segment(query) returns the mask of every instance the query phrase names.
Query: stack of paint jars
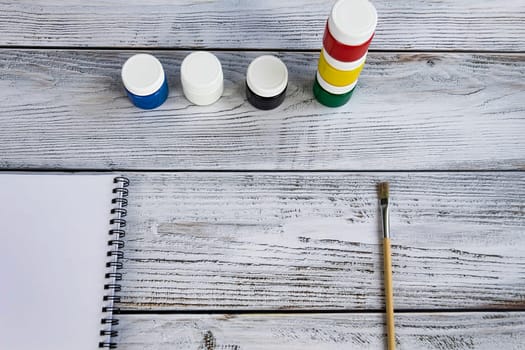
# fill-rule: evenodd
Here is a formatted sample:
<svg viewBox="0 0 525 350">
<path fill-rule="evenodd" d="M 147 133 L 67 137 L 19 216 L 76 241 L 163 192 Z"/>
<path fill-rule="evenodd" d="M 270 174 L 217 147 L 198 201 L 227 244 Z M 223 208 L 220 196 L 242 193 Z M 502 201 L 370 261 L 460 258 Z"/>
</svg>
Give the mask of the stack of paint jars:
<svg viewBox="0 0 525 350">
<path fill-rule="evenodd" d="M 326 25 L 323 40 L 323 48 L 320 55 L 313 91 L 317 100 L 324 105 L 331 107 L 339 107 L 348 102 L 358 81 L 359 75 L 364 66 L 369 45 L 373 38 L 377 22 L 377 13 L 375 7 L 367 0 L 338 0 L 332 9 Z"/>
</svg>

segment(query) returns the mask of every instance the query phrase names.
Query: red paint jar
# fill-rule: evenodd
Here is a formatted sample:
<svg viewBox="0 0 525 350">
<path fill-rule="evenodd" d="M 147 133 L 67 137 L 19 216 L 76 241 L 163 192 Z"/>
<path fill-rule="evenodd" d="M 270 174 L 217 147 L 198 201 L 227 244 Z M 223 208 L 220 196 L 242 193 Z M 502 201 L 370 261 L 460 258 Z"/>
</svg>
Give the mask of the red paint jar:
<svg viewBox="0 0 525 350">
<path fill-rule="evenodd" d="M 323 40 L 323 46 L 326 51 L 330 54 L 330 56 L 339 61 L 346 62 L 351 62 L 356 61 L 362 58 L 367 52 L 370 44 L 372 40 L 374 33 L 369 39 L 369 40 L 362 44 L 357 46 L 346 45 L 336 40 L 330 32 L 328 28 L 328 23 L 326 24 Z"/>
<path fill-rule="evenodd" d="M 333 7 L 325 29 L 323 40 L 323 46 L 325 50 L 330 56 L 339 61 L 346 62 L 356 61 L 365 55 L 372 40 L 377 23 L 377 13 L 375 7 L 367 0 L 338 0 Z"/>
</svg>

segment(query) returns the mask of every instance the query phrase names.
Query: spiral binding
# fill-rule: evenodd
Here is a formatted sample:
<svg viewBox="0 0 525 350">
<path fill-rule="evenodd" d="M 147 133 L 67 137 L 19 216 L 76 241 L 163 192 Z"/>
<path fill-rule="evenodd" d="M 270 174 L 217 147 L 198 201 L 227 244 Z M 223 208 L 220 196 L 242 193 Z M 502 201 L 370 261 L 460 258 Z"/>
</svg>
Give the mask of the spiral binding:
<svg viewBox="0 0 525 350">
<path fill-rule="evenodd" d="M 129 179 L 122 176 L 117 176 L 113 181 L 117 186 L 112 190 L 115 195 L 111 202 L 116 206 L 111 210 L 111 214 L 115 216 L 110 219 L 111 228 L 108 233 L 112 237 L 108 242 L 109 249 L 107 253 L 108 260 L 106 264 L 107 271 L 104 277 L 109 281 L 104 285 L 104 289 L 112 292 L 103 297 L 104 304 L 102 312 L 107 314 L 107 317 L 101 319 L 101 323 L 105 328 L 100 330 L 100 336 L 105 339 L 99 342 L 99 348 L 106 348 L 113 349 L 117 348 L 117 344 L 111 340 L 118 335 L 118 331 L 112 330 L 112 326 L 118 325 L 119 320 L 114 317 L 114 313 L 119 312 L 119 308 L 113 305 L 120 302 L 120 297 L 114 294 L 121 291 L 121 285 L 116 282 L 122 280 L 122 275 L 119 271 L 123 266 L 122 261 L 124 254 L 121 249 L 124 247 L 124 241 L 122 240 L 125 236 L 126 219 L 127 212 L 126 208 L 128 203 L 127 199 L 128 193 Z"/>
</svg>

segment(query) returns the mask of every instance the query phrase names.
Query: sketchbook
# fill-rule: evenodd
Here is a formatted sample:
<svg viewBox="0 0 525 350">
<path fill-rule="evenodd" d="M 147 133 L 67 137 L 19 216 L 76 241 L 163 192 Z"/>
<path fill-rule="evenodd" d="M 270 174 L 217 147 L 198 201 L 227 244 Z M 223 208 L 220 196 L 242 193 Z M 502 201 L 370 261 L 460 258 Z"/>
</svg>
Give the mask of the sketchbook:
<svg viewBox="0 0 525 350">
<path fill-rule="evenodd" d="M 120 301 L 119 296 L 123 253 L 122 253 L 129 180 L 125 177 L 105 174 L 93 175 L 59 174 L 5 174 L 0 174 L 0 349 L 19 350 L 30 350 L 116 348 L 117 320 L 113 314 L 118 310 L 114 304 Z"/>
</svg>

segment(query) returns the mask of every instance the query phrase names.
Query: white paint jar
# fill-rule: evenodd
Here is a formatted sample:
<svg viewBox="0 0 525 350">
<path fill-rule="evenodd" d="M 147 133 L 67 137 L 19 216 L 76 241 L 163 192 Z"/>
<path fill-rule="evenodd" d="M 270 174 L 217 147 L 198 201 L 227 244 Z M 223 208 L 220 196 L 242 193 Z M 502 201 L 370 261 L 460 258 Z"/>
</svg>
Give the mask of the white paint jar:
<svg viewBox="0 0 525 350">
<path fill-rule="evenodd" d="M 191 102 L 196 105 L 208 105 L 214 103 L 219 99 L 223 92 L 224 87 L 223 82 L 223 74 L 221 64 L 217 57 L 211 53 L 203 51 L 190 53 L 183 61 L 180 68 L 181 78 L 181 83 L 185 97 Z"/>
</svg>

